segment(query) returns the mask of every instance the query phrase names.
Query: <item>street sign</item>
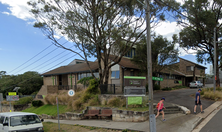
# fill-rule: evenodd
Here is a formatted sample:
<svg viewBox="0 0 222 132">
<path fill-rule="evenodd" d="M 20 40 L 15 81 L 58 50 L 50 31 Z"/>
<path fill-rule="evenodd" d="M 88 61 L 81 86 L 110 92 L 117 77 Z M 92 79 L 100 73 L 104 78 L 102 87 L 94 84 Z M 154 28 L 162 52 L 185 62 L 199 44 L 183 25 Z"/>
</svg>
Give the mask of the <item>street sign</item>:
<svg viewBox="0 0 222 132">
<path fill-rule="evenodd" d="M 14 95 L 16 96 L 6 96 L 6 100 L 9 101 L 18 101 L 19 99 L 19 95 Z"/>
<path fill-rule="evenodd" d="M 146 94 L 146 88 L 144 87 L 124 87 L 124 96 L 145 96 Z"/>
<path fill-rule="evenodd" d="M 16 92 L 8 92 L 9 97 L 10 96 L 12 96 L 16 95 Z"/>
<path fill-rule="evenodd" d="M 129 86 L 134 87 L 139 87 L 147 85 L 146 84 L 145 80 L 146 82 L 146 77 L 132 76 L 124 76 L 124 86 L 127 87 Z"/>
<path fill-rule="evenodd" d="M 163 78 L 156 77 L 152 77 L 152 80 L 161 81 L 163 81 Z"/>
<path fill-rule="evenodd" d="M 68 95 L 70 96 L 74 96 L 75 95 L 75 91 L 71 89 L 68 91 Z"/>
</svg>

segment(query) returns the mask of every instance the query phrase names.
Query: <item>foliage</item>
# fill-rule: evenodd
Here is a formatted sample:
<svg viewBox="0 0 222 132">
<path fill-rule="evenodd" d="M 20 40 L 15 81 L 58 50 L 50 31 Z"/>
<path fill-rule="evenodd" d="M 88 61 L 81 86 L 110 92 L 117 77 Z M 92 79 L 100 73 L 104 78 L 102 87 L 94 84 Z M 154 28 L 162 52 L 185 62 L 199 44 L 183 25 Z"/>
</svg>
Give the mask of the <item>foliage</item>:
<svg viewBox="0 0 222 132">
<path fill-rule="evenodd" d="M 40 75 L 39 73 L 30 71 L 28 72 L 23 73 L 25 74 L 15 75 L 2 75 L 0 81 L 0 92 L 3 93 L 4 97 L 6 96 L 8 92 L 12 92 L 15 87 L 20 87 L 20 89 L 18 91 L 18 95 L 30 95 L 34 92 L 39 91 L 41 87 L 43 84 L 43 79 Z"/>
<path fill-rule="evenodd" d="M 99 82 L 95 79 L 91 79 L 89 82 L 89 86 L 86 91 L 86 93 L 93 94 L 95 95 L 100 93 L 99 88 Z"/>
<path fill-rule="evenodd" d="M 154 84 L 153 89 L 156 90 L 160 90 L 160 85 Z"/>
<path fill-rule="evenodd" d="M 108 101 L 108 105 L 114 107 L 120 107 L 121 103 L 120 99 L 116 97 L 117 98 L 113 98 Z"/>
<path fill-rule="evenodd" d="M 220 24 L 220 20 L 222 19 L 222 4 L 220 0 L 214 0 L 213 2 L 210 0 L 187 0 L 182 6 L 181 12 L 184 12 L 181 14 L 187 14 L 186 17 L 180 15 L 179 13 L 177 16 L 177 22 L 183 27 L 184 27 L 179 34 L 180 34 L 179 41 L 180 46 L 184 49 L 189 53 L 196 53 L 196 56 L 197 62 L 207 64 L 205 63 L 210 63 L 214 65 L 214 49 L 216 48 L 217 55 L 216 58 L 216 66 L 217 86 L 220 86 L 219 72 L 219 68 L 222 68 L 222 52 L 221 43 L 222 41 L 218 41 L 222 36 L 221 32 L 222 28 Z M 217 27 L 216 30 L 216 47 L 214 47 L 214 28 Z"/>
<path fill-rule="evenodd" d="M 35 100 L 33 101 L 32 102 L 32 106 L 37 107 L 39 107 L 45 104 L 40 100 Z"/>
<path fill-rule="evenodd" d="M 22 105 L 31 103 L 33 99 L 33 97 L 22 97 L 24 98 L 19 98 L 19 100 L 17 101 L 15 101 L 14 105 Z"/>
<path fill-rule="evenodd" d="M 167 87 L 160 90 L 164 91 L 167 91 L 179 89 L 184 88 L 188 87 L 187 86 L 177 85 L 179 86 L 169 87 Z"/>
<path fill-rule="evenodd" d="M 151 42 L 152 52 L 152 67 L 153 73 L 159 72 L 164 69 L 167 68 L 173 67 L 177 68 L 173 65 L 176 61 L 177 62 L 179 52 L 178 49 L 175 49 L 175 43 L 173 42 L 168 41 L 167 39 L 160 35 L 156 37 L 154 34 L 154 38 Z M 144 35 L 142 40 L 141 38 L 141 42 L 137 45 L 136 52 L 136 54 L 131 61 L 136 64 L 146 73 L 147 73 L 147 59 L 143 59 L 143 58 L 147 58 L 147 48 L 146 39 Z M 175 38 L 175 37 L 176 36 L 172 37 Z"/>
<path fill-rule="evenodd" d="M 123 56 L 139 41 L 141 36 L 146 31 L 144 27 L 145 21 L 144 17 L 145 13 L 144 8 L 142 4 L 136 0 L 106 0 L 102 1 L 86 0 L 77 0 L 66 1 L 64 4 L 63 1 L 57 0 L 50 2 L 46 2 L 45 0 L 41 0 L 37 2 L 27 2 L 32 7 L 31 11 L 35 17 L 37 21 L 34 25 L 34 27 L 39 28 L 43 31 L 44 35 L 53 41 L 54 45 L 72 52 L 79 55 L 83 59 L 85 60 L 92 74 L 92 70 L 88 60 L 91 57 L 96 57 L 98 61 L 99 69 L 99 73 L 100 84 L 108 84 L 108 74 L 111 67 L 120 62 Z M 165 19 L 165 15 L 164 15 L 166 11 L 174 11 L 167 6 L 160 5 L 154 1 L 151 6 L 151 23 L 157 24 Z M 66 36 L 68 38 L 69 42 L 73 42 L 74 48 L 70 48 L 65 46 L 61 43 L 55 38 L 55 34 L 58 34 L 62 36 Z M 169 0 L 163 0 L 168 4 L 175 7 L 180 5 L 174 1 L 176 0 L 167 1 Z M 114 57 L 112 63 L 108 61 L 111 54 L 115 54 L 116 57 Z M 79 53 L 79 50 L 84 53 L 84 54 Z M 94 79 L 96 77 L 93 75 Z"/>
<path fill-rule="evenodd" d="M 21 112 L 29 112 L 39 114 L 37 115 L 45 114 L 53 116 L 56 116 L 57 114 L 57 106 L 55 105 L 47 105 L 49 104 L 45 105 L 35 108 L 37 107 L 31 107 L 24 110 Z M 64 112 L 70 111 L 68 110 L 66 105 L 59 105 L 59 114 L 66 113 Z"/>
<path fill-rule="evenodd" d="M 85 77 L 81 79 L 76 83 L 79 84 L 79 83 L 85 85 L 83 86 L 88 86 L 89 85 L 89 81 L 94 78 L 92 77 Z"/>
</svg>

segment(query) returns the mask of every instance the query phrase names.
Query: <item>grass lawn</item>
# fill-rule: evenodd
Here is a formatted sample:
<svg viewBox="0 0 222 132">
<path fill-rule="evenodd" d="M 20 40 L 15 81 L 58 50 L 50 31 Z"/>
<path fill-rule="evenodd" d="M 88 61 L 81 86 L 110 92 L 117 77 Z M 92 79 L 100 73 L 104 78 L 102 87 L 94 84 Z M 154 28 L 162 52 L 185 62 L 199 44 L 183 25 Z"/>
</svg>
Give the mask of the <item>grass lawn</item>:
<svg viewBox="0 0 222 132">
<path fill-rule="evenodd" d="M 119 130 L 115 130 L 107 129 L 92 127 L 86 126 L 76 125 L 60 124 L 60 131 L 58 129 L 58 124 L 56 123 L 47 122 L 43 122 L 44 130 L 45 132 L 122 132 Z M 136 131 L 126 131 L 129 132 L 138 132 Z"/>
<path fill-rule="evenodd" d="M 33 106 L 22 111 L 23 112 L 30 112 L 35 113 L 39 115 L 41 114 L 45 114 L 53 116 L 56 116 L 57 114 L 57 106 L 55 105 L 44 105 L 40 107 L 33 107 Z M 67 106 L 65 105 L 59 105 L 59 113 L 61 114 L 67 112 L 68 112 Z"/>
</svg>

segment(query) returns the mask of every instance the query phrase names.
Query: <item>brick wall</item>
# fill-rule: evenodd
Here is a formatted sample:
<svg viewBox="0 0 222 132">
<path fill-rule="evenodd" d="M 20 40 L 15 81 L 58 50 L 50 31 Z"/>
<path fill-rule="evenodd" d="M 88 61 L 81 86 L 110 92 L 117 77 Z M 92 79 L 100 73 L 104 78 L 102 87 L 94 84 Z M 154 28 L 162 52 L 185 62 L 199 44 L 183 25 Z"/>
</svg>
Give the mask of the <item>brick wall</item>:
<svg viewBox="0 0 222 132">
<path fill-rule="evenodd" d="M 58 93 L 58 86 L 49 85 L 48 84 L 47 89 L 48 94 Z"/>
<path fill-rule="evenodd" d="M 175 80 L 173 79 L 163 79 L 163 81 L 160 81 L 161 90 L 162 88 L 171 87 L 172 87 L 180 85 L 181 85 L 183 84 L 174 83 Z M 180 81 L 182 80 L 177 80 Z"/>
</svg>

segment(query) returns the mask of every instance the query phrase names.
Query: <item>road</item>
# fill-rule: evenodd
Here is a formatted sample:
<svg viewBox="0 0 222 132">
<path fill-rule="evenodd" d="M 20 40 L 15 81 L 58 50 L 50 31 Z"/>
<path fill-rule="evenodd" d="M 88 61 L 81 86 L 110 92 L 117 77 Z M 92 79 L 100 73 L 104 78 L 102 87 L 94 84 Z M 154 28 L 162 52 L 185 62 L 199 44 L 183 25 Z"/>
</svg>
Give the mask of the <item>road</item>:
<svg viewBox="0 0 222 132">
<path fill-rule="evenodd" d="M 221 132 L 222 130 L 221 120 L 222 118 L 222 110 L 220 107 L 220 110 L 215 114 L 211 120 L 209 120 L 209 122 L 199 131 L 202 132 Z"/>
<path fill-rule="evenodd" d="M 167 102 L 172 103 L 187 107 L 191 112 L 192 113 L 193 113 L 193 109 L 195 104 L 195 98 L 190 95 L 197 93 L 197 89 L 178 89 L 180 90 L 166 91 L 162 91 L 154 92 L 154 100 L 159 100 L 163 97 L 165 97 L 166 100 L 164 101 Z M 202 104 L 203 108 L 204 109 L 208 107 L 209 106 L 215 102 L 210 100 L 201 99 Z M 197 112 L 200 112 L 199 106 L 197 109 Z"/>
</svg>

